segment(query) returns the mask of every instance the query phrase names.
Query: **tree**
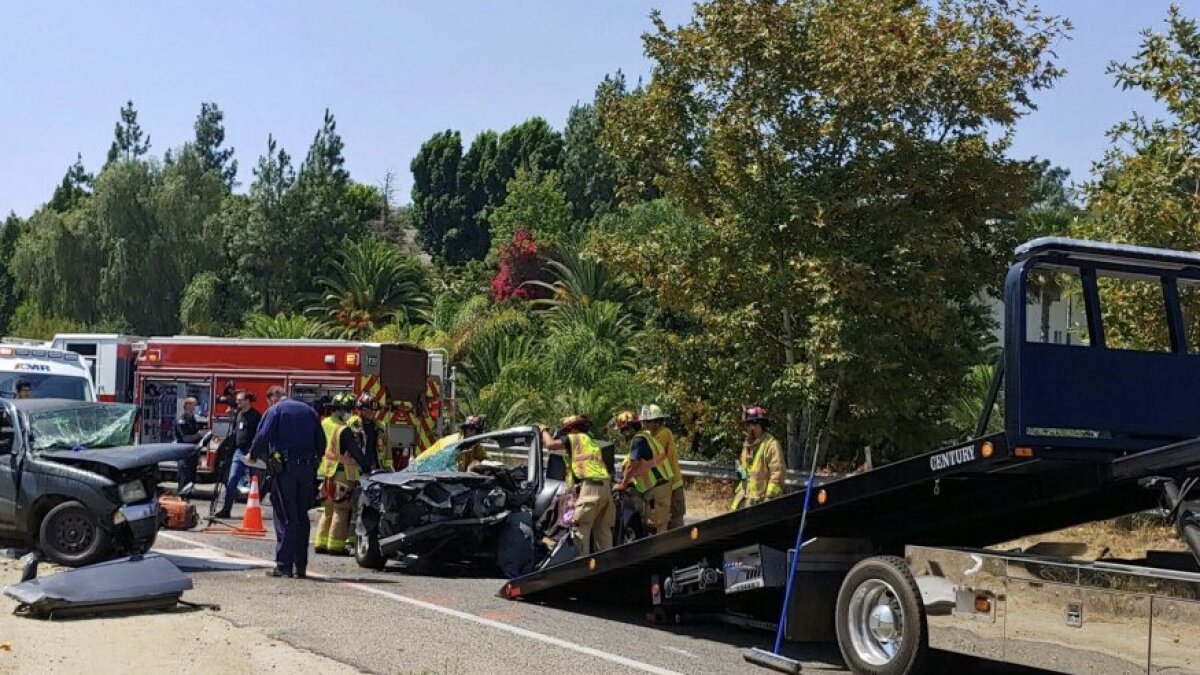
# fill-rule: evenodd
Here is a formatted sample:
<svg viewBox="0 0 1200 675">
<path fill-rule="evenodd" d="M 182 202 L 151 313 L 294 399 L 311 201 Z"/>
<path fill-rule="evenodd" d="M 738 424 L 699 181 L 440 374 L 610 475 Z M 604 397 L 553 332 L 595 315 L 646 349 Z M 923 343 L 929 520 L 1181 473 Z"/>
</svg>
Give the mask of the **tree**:
<svg viewBox="0 0 1200 675">
<path fill-rule="evenodd" d="M 292 306 L 294 286 L 291 276 L 280 272 L 286 269 L 290 217 L 287 197 L 295 181 L 290 155 L 269 135 L 266 154 L 261 155 L 253 172 L 255 178 L 246 197 L 234 196 L 224 200 L 219 217 L 233 264 L 231 272 L 238 286 L 248 292 L 254 310 L 273 316 L 283 308 Z"/>
<path fill-rule="evenodd" d="M 204 167 L 219 174 L 227 191 L 231 191 L 237 184 L 236 179 L 238 164 L 234 158 L 234 148 L 222 148 L 225 138 L 225 129 L 223 124 L 224 114 L 215 103 L 202 103 L 200 111 L 194 124 L 194 147 L 201 157 Z"/>
<path fill-rule="evenodd" d="M 81 153 L 77 153 L 76 162 L 69 167 L 59 186 L 57 186 L 47 207 L 61 213 L 69 211 L 90 195 L 94 176 L 86 171 L 82 163 Z"/>
<path fill-rule="evenodd" d="M 11 324 L 14 313 L 20 301 L 21 296 L 11 269 L 11 262 L 15 253 L 17 242 L 23 228 L 23 221 L 14 213 L 10 213 L 0 230 L 0 332 L 7 332 Z"/>
<path fill-rule="evenodd" d="M 368 224 L 381 219 L 385 211 L 384 199 L 377 187 L 363 183 L 351 182 L 347 187 L 345 193 L 345 200 L 351 211 L 355 220 L 359 223 Z"/>
<path fill-rule="evenodd" d="M 282 313 L 271 315 L 255 313 L 248 316 L 245 324 L 241 332 L 242 337 L 274 339 L 322 339 L 330 337 L 322 323 L 299 315 L 293 315 Z"/>
<path fill-rule="evenodd" d="M 494 175 L 489 178 L 491 185 L 505 185 L 516 176 L 519 169 L 538 175 L 561 168 L 563 141 L 562 136 L 557 132 L 541 117 L 533 117 L 503 132 L 497 140 L 496 161 L 493 168 Z M 489 196 L 492 203 L 502 203 L 505 195 L 497 194 Z"/>
<path fill-rule="evenodd" d="M 1170 9 L 1162 33 L 1144 29 L 1142 45 L 1131 62 L 1110 64 L 1109 72 L 1123 90 L 1137 90 L 1148 94 L 1165 107 L 1165 117 L 1151 121 L 1138 113 L 1109 130 L 1110 147 L 1094 169 L 1095 178 L 1085 186 L 1087 216 L 1076 221 L 1073 231 L 1076 235 L 1099 240 L 1194 251 L 1200 231 L 1200 85 L 1195 78 L 1200 69 L 1200 30 L 1195 19 L 1185 17 L 1177 6 Z M 1100 278 L 1102 297 L 1105 307 L 1105 333 L 1110 346 L 1140 347 L 1161 343 L 1166 330 L 1162 316 L 1162 294 L 1155 284 L 1121 283 L 1114 279 Z M 1195 284 L 1181 282 L 1179 291 L 1190 341 L 1195 344 L 1200 326 L 1200 295 Z"/>
<path fill-rule="evenodd" d="M 143 141 L 143 132 L 138 121 L 138 115 L 131 99 L 120 110 L 120 121 L 115 125 L 113 142 L 108 152 L 107 160 L 108 164 L 123 160 L 127 161 L 137 159 L 148 153 L 150 146 L 150 135 L 145 135 Z"/>
<path fill-rule="evenodd" d="M 327 320 L 332 331 L 348 339 L 366 337 L 388 323 L 414 323 L 428 309 L 430 301 L 429 283 L 424 269 L 417 260 L 388 244 L 372 239 L 365 239 L 343 247 L 328 274 L 320 279 L 321 301 L 309 311 Z"/>
<path fill-rule="evenodd" d="M 691 383 L 693 395 L 720 403 L 720 419 L 731 424 L 741 403 L 766 400 L 785 421 L 791 462 L 803 451 L 822 451 L 832 440 L 891 444 L 894 457 L 927 447 L 900 447 L 899 428 L 907 441 L 934 442 L 947 432 L 923 421 L 942 418 L 943 392 L 957 388 L 967 368 L 977 362 L 986 332 L 986 309 L 976 300 L 1014 244 L 1010 222 L 1027 197 L 1025 168 L 1005 158 L 1004 134 L 1031 107 L 1031 91 L 1049 86 L 1060 74 L 1048 51 L 1069 28 L 1064 21 L 1004 0 L 969 0 L 949 5 L 871 0 L 759 2 L 714 0 L 697 3 L 692 21 L 673 29 L 656 13 L 644 44 L 656 67 L 646 90 L 606 104 L 604 139 L 622 161 L 645 157 L 661 189 L 691 217 L 672 215 L 664 204 L 648 208 L 637 219 L 614 219 L 597 240 L 606 257 L 653 288 L 662 307 L 686 314 L 700 329 L 682 338 L 667 375 Z"/>
<path fill-rule="evenodd" d="M 506 200 L 487 216 L 493 242 L 511 242 L 516 230 L 527 230 L 544 248 L 557 249 L 566 243 L 573 227 L 571 205 L 563 191 L 559 187 L 556 172 L 550 171 L 540 175 L 521 169 L 509 183 Z"/>
<path fill-rule="evenodd" d="M 601 132 L 601 120 L 595 103 L 574 105 L 568 116 L 563 136 L 562 185 L 572 204 L 575 219 L 582 221 L 587 220 L 615 205 L 618 176 L 618 165 L 616 159 L 600 142 Z M 622 74 L 606 78 L 597 89 L 596 100 L 624 95 L 624 80 Z"/>
<path fill-rule="evenodd" d="M 470 256 L 475 250 L 462 250 L 461 241 L 464 237 L 457 233 L 470 227 L 471 220 L 465 211 L 464 200 L 459 188 L 460 165 L 462 160 L 461 136 L 458 132 L 448 130 L 434 135 L 422 145 L 411 164 L 414 181 L 412 192 L 412 208 L 413 222 L 419 234 L 422 248 L 436 259 L 455 264 L 479 256 Z M 451 242 L 460 244 L 454 248 L 446 247 L 447 232 L 456 232 Z"/>
<path fill-rule="evenodd" d="M 494 301 L 498 303 L 511 299 L 529 299 L 544 297 L 543 289 L 525 283 L 537 279 L 540 273 L 541 261 L 538 246 L 533 237 L 527 230 L 519 229 L 513 233 L 510 241 L 500 246 L 498 253 L 498 270 L 490 285 Z"/>
</svg>

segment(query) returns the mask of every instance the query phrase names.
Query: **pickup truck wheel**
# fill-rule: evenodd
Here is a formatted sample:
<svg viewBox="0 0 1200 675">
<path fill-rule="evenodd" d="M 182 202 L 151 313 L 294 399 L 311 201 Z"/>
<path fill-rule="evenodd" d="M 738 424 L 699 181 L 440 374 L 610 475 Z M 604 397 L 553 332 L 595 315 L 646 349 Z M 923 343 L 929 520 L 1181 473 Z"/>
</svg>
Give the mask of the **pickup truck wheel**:
<svg viewBox="0 0 1200 675">
<path fill-rule="evenodd" d="M 39 528 L 38 546 L 46 556 L 58 564 L 75 567 L 94 563 L 110 551 L 110 533 L 100 523 L 96 515 L 78 501 L 68 501 L 54 507 L 44 517 Z"/>
<path fill-rule="evenodd" d="M 868 675 L 906 675 L 926 672 L 929 665 L 929 655 L 926 616 L 918 587 L 903 559 L 891 556 L 879 556 L 860 561 L 846 576 L 839 592 L 836 609 L 836 627 L 839 649 L 851 672 Z"/>
</svg>

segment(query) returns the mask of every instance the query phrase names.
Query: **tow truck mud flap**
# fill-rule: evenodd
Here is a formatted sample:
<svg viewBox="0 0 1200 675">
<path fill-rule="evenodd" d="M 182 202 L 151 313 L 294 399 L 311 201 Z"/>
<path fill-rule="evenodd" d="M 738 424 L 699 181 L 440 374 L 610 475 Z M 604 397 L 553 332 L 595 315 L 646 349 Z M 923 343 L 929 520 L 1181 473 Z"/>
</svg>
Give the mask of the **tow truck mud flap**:
<svg viewBox="0 0 1200 675">
<path fill-rule="evenodd" d="M 38 578 L 5 587 L 4 594 L 20 602 L 17 612 L 42 617 L 167 608 L 179 603 L 182 593 L 193 588 L 192 581 L 170 562 L 158 554 L 148 554 L 109 561 L 62 572 L 43 578 Z"/>
</svg>

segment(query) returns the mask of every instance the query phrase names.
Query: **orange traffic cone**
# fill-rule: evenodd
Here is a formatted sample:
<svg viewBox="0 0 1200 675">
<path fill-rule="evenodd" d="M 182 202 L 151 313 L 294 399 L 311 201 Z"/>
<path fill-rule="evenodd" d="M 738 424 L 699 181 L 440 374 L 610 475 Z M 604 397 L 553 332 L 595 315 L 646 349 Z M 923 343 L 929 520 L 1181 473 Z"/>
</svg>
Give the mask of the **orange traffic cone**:
<svg viewBox="0 0 1200 675">
<path fill-rule="evenodd" d="M 238 534 L 258 536 L 262 536 L 266 534 L 263 522 L 258 476 L 254 475 L 251 480 L 251 487 L 243 517 L 242 525 L 238 528 Z"/>
</svg>

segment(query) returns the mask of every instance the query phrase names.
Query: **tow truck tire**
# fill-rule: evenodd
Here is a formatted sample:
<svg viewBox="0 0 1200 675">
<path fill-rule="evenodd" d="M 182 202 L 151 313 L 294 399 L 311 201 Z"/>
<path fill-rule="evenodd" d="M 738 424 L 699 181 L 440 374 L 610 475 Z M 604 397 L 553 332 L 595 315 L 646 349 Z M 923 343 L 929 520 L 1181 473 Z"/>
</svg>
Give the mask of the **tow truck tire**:
<svg viewBox="0 0 1200 675">
<path fill-rule="evenodd" d="M 867 558 L 854 566 L 845 577 L 839 591 L 836 608 L 836 630 L 839 648 L 848 668 L 855 673 L 863 675 L 909 675 L 928 672 L 930 660 L 925 610 L 917 584 L 903 559 L 891 555 Z"/>
<path fill-rule="evenodd" d="M 97 562 L 110 551 L 110 531 L 103 527 L 94 513 L 78 501 L 66 501 L 52 508 L 42 520 L 39 529 L 38 545 L 42 552 L 54 562 L 65 566 L 76 567 Z"/>
</svg>

